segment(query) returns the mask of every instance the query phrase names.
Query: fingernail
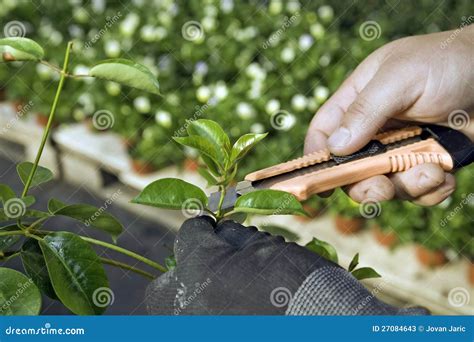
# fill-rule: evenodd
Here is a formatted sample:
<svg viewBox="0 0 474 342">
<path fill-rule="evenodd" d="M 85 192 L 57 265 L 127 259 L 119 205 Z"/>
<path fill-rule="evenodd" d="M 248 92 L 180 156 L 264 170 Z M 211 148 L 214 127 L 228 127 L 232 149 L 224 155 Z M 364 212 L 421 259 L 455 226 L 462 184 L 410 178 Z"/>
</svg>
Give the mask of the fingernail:
<svg viewBox="0 0 474 342">
<path fill-rule="evenodd" d="M 327 143 L 328 143 L 329 147 L 334 147 L 338 148 L 346 146 L 350 141 L 351 139 L 351 133 L 348 129 L 344 127 L 340 127 L 332 134 L 330 136 Z"/>
</svg>

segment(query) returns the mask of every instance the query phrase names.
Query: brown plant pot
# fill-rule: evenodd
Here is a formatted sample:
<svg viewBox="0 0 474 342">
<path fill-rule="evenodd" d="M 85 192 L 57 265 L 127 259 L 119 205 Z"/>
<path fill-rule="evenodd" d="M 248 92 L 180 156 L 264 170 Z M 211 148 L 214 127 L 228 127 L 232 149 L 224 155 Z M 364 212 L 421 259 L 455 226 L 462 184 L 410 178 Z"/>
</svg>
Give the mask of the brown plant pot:
<svg viewBox="0 0 474 342">
<path fill-rule="evenodd" d="M 186 158 L 184 161 L 183 165 L 185 170 L 193 172 L 196 172 L 199 167 L 199 164 L 197 160 L 190 158 Z"/>
<path fill-rule="evenodd" d="M 354 234 L 358 232 L 362 229 L 364 222 L 364 220 L 360 218 L 353 218 L 341 216 L 340 217 L 339 215 L 335 217 L 335 225 L 337 230 L 341 233 L 345 235 L 349 235 Z"/>
<path fill-rule="evenodd" d="M 310 215 L 308 216 L 296 215 L 295 218 L 299 221 L 303 222 L 307 222 L 312 220 L 323 215 L 325 211 L 324 209 L 316 208 L 309 206 L 311 205 L 303 204 L 303 209 Z"/>
<path fill-rule="evenodd" d="M 416 245 L 416 254 L 417 258 L 422 265 L 429 267 L 435 267 L 443 265 L 447 262 L 447 259 L 444 252 L 438 250 L 434 251 L 428 249 L 423 246 L 418 245 L 417 247 Z"/>
<path fill-rule="evenodd" d="M 398 241 L 398 237 L 395 232 L 392 231 L 388 232 L 383 231 L 378 225 L 373 225 L 372 231 L 374 236 L 374 237 L 378 243 L 389 248 L 394 246 Z"/>
<path fill-rule="evenodd" d="M 20 113 L 22 110 L 24 106 L 24 102 L 21 100 L 16 100 L 11 103 L 13 109 L 16 113 Z"/>
<path fill-rule="evenodd" d="M 468 267 L 468 280 L 470 284 L 474 286 L 474 263 L 471 261 L 470 260 Z"/>
<path fill-rule="evenodd" d="M 6 101 L 6 88 L 4 87 L 0 87 L 0 102 L 2 102 Z"/>
<path fill-rule="evenodd" d="M 48 122 L 49 117 L 38 113 L 36 115 L 36 120 L 37 124 L 43 127 L 46 127 Z"/>
<path fill-rule="evenodd" d="M 138 174 L 142 175 L 146 175 L 152 173 L 157 170 L 151 165 L 152 164 L 139 160 L 132 160 L 132 169 Z"/>
</svg>

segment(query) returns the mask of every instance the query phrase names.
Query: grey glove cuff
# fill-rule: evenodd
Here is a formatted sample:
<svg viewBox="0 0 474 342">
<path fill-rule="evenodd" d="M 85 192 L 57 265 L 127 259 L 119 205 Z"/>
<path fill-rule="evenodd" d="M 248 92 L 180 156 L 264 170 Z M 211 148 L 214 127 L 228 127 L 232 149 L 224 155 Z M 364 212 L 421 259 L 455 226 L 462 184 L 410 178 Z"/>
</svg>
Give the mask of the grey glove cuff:
<svg viewBox="0 0 474 342">
<path fill-rule="evenodd" d="M 400 309 L 384 303 L 379 300 L 375 297 L 375 293 L 371 293 L 363 286 L 349 273 L 341 268 L 333 267 L 323 267 L 316 270 L 309 275 L 298 289 L 292 298 L 286 311 L 285 315 L 426 315 L 430 313 L 424 308 L 410 308 Z"/>
</svg>

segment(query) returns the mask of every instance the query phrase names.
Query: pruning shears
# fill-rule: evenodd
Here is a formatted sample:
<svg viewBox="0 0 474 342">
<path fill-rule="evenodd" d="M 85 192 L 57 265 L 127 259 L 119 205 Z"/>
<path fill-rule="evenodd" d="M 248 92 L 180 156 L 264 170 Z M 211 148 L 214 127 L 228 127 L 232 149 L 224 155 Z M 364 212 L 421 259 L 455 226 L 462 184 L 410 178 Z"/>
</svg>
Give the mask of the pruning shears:
<svg viewBox="0 0 474 342">
<path fill-rule="evenodd" d="M 465 135 L 458 130 L 443 126 L 427 124 L 423 125 L 406 127 L 377 134 L 368 144 L 358 151 L 350 155 L 342 156 L 335 156 L 327 150 L 323 150 L 305 155 L 299 158 L 250 173 L 234 187 L 227 190 L 223 201 L 222 210 L 227 211 L 231 210 L 239 196 L 256 190 L 269 189 L 285 191 L 294 195 L 298 200 L 303 201 L 313 195 L 364 180 L 373 176 L 405 171 L 417 165 L 428 163 L 436 163 L 446 171 L 451 171 L 468 165 L 474 162 L 474 143 Z M 221 193 L 215 192 L 210 195 L 209 202 L 210 210 L 216 210 Z"/>
</svg>

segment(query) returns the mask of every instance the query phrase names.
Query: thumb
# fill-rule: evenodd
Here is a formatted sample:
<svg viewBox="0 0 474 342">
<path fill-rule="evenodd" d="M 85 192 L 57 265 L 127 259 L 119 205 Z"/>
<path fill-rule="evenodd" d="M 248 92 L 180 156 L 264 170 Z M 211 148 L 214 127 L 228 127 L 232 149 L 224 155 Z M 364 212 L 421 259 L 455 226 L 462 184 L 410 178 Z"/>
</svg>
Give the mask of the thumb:
<svg viewBox="0 0 474 342">
<path fill-rule="evenodd" d="M 416 77 L 414 77 L 416 70 L 410 67 L 403 67 L 399 65 L 382 66 L 379 70 L 356 97 L 345 113 L 338 128 L 329 136 L 327 143 L 330 151 L 336 155 L 344 155 L 353 153 L 361 148 L 371 140 L 383 126 L 389 118 L 393 117 L 409 108 L 417 99 L 421 94 L 419 84 L 420 82 L 415 82 Z"/>
</svg>

